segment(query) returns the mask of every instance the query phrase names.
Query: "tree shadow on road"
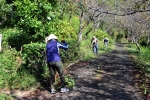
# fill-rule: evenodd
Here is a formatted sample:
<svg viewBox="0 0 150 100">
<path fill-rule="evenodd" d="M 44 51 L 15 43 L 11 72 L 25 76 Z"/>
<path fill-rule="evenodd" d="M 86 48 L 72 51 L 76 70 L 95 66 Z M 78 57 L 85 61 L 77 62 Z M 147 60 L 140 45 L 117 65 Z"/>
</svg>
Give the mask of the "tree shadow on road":
<svg viewBox="0 0 150 100">
<path fill-rule="evenodd" d="M 140 91 L 136 86 L 133 79 L 133 72 L 132 74 L 133 68 L 133 64 L 132 59 L 129 58 L 126 52 L 122 46 L 123 45 L 118 45 L 118 48 L 112 52 L 101 55 L 97 58 L 92 59 L 88 61 L 82 61 L 77 63 L 69 68 L 68 71 L 76 80 L 76 85 L 74 90 L 72 91 L 78 92 L 81 94 L 77 97 L 74 97 L 83 100 L 142 100 L 142 97 Z M 100 74 L 99 77 L 96 77 L 96 74 Z M 92 73 L 93 74 L 88 74 L 88 73 Z"/>
</svg>

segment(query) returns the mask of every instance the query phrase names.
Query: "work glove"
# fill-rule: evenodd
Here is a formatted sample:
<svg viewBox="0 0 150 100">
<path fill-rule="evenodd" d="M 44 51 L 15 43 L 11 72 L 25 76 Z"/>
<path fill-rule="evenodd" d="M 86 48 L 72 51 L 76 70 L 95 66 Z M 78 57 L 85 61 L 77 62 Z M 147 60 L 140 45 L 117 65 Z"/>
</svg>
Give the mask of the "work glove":
<svg viewBox="0 0 150 100">
<path fill-rule="evenodd" d="M 66 41 L 65 40 L 61 40 L 62 43 L 66 43 Z"/>
</svg>

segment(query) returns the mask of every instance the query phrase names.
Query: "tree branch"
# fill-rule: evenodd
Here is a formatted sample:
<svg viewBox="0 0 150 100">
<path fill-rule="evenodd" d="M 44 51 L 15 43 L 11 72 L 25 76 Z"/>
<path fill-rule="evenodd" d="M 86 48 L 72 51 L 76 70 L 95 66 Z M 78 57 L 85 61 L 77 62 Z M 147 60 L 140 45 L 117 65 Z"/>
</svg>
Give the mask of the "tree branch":
<svg viewBox="0 0 150 100">
<path fill-rule="evenodd" d="M 132 11 L 122 14 L 113 13 L 109 12 L 105 12 L 99 11 L 102 13 L 110 14 L 111 15 L 123 16 L 130 15 L 137 13 L 141 12 L 139 13 L 145 12 L 149 12 L 150 10 L 133 10 L 135 11 Z"/>
<path fill-rule="evenodd" d="M 102 11 L 99 9 L 89 8 L 98 12 L 100 12 L 100 14 L 103 13 L 111 15 L 122 16 L 131 15 L 136 13 L 149 12 L 150 10 L 150 9 L 146 10 L 137 10 L 129 11 L 123 14 L 114 13 L 106 11 Z M 98 13 L 98 15 L 99 15 L 99 14 Z"/>
</svg>

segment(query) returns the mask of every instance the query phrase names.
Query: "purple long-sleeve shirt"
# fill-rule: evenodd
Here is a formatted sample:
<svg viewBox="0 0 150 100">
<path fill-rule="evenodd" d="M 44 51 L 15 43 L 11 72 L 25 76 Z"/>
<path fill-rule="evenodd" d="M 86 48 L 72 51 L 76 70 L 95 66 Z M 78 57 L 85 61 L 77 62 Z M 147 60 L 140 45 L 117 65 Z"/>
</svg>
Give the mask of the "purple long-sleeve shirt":
<svg viewBox="0 0 150 100">
<path fill-rule="evenodd" d="M 57 41 L 52 39 L 52 40 L 49 41 L 46 46 L 46 50 L 47 62 L 56 62 L 60 61 L 60 59 L 59 48 L 63 48 L 61 49 L 67 50 L 68 48 L 68 44 L 66 42 L 62 44 L 63 43 L 57 42 Z"/>
</svg>

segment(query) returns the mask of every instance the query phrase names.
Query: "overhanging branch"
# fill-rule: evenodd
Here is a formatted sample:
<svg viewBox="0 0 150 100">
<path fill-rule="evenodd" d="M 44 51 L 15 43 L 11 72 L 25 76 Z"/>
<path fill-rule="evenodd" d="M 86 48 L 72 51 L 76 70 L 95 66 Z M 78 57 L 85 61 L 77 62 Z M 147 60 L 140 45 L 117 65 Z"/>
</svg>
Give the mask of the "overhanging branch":
<svg viewBox="0 0 150 100">
<path fill-rule="evenodd" d="M 136 10 L 125 12 L 124 14 L 120 14 L 107 11 L 103 11 L 99 9 L 91 8 L 92 7 L 88 8 L 91 9 L 95 11 L 96 12 L 100 12 L 97 16 L 102 13 L 108 14 L 111 15 L 122 16 L 131 15 L 136 13 L 149 12 L 150 10 L 150 9 L 144 10 Z"/>
<path fill-rule="evenodd" d="M 150 10 L 135 10 L 133 11 L 127 12 L 123 14 L 111 13 L 112 12 L 99 11 L 99 12 L 112 15 L 122 16 L 131 15 L 136 13 L 149 12 Z"/>
</svg>

